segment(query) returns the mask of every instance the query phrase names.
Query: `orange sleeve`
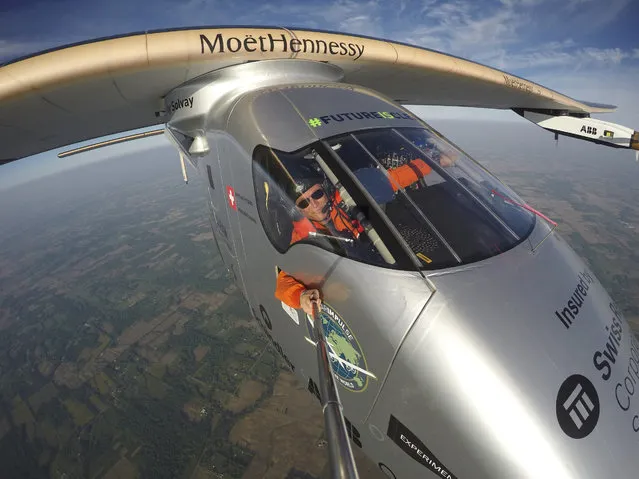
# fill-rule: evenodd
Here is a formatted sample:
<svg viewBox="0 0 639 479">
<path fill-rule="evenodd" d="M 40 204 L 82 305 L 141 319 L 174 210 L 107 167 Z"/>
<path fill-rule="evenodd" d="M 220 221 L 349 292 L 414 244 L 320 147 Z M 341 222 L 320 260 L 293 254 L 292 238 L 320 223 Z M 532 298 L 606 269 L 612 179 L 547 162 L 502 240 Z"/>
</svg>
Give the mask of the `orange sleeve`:
<svg viewBox="0 0 639 479">
<path fill-rule="evenodd" d="M 316 228 L 312 225 L 311 221 L 306 218 L 302 218 L 302 219 L 298 221 L 294 221 L 293 225 L 293 229 L 291 237 L 290 245 L 307 238 L 311 232 L 315 232 Z"/>
<path fill-rule="evenodd" d="M 289 306 L 298 309 L 301 307 L 300 302 L 300 296 L 306 289 L 304 285 L 296 280 L 290 275 L 283 271 L 280 271 L 277 276 L 275 297 Z"/>
<path fill-rule="evenodd" d="M 408 164 L 392 169 L 388 170 L 393 190 L 396 191 L 400 188 L 404 188 L 411 185 L 431 172 L 430 166 L 420 159 L 415 159 Z"/>
</svg>

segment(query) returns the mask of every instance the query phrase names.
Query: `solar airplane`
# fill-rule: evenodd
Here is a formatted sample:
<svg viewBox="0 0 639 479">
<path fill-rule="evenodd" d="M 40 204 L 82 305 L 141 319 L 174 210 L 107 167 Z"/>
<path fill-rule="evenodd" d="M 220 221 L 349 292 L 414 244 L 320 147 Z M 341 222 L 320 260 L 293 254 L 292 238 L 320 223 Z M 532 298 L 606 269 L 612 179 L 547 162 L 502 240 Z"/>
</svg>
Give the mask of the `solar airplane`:
<svg viewBox="0 0 639 479">
<path fill-rule="evenodd" d="M 610 106 L 579 101 L 519 77 L 454 56 L 392 41 L 320 31 L 258 27 L 212 27 L 139 33 L 73 45 L 10 62 L 0 68 L 0 164 L 98 137 L 156 125 L 178 151 L 186 180 L 186 162 L 202 175 L 216 247 L 247 303 L 247 307 L 285 363 L 323 406 L 333 474 L 337 477 L 357 477 L 351 449 L 361 449 L 390 478 L 567 478 L 636 477 L 639 434 L 639 346 L 622 313 L 584 262 L 556 232 L 554 222 L 530 206 L 471 157 L 402 105 L 436 105 L 509 109 L 550 132 L 616 148 L 639 150 L 638 131 L 590 116 L 615 110 Z"/>
</svg>

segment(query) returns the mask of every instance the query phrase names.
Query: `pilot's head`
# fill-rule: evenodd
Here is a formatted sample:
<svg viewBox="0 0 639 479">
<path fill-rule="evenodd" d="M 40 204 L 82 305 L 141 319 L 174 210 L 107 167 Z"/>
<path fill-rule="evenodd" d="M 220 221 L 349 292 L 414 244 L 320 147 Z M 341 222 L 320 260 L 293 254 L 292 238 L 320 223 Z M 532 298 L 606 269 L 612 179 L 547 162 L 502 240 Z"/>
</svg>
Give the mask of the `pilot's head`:
<svg viewBox="0 0 639 479">
<path fill-rule="evenodd" d="M 328 200 L 327 195 L 321 183 L 316 182 L 303 191 L 297 198 L 295 203 L 298 211 L 308 218 L 309 220 L 322 223 L 326 221 L 329 215 Z"/>
<path fill-rule="evenodd" d="M 448 152 L 440 151 L 439 162 L 440 166 L 445 168 L 453 166 L 459 158 L 459 155 L 452 151 Z"/>
<path fill-rule="evenodd" d="M 329 213 L 329 199 L 323 186 L 325 179 L 321 173 L 309 162 L 302 165 L 298 164 L 294 171 L 289 170 L 294 176 L 294 200 L 297 211 L 306 217 L 310 220 L 323 223 L 328 219 Z"/>
</svg>

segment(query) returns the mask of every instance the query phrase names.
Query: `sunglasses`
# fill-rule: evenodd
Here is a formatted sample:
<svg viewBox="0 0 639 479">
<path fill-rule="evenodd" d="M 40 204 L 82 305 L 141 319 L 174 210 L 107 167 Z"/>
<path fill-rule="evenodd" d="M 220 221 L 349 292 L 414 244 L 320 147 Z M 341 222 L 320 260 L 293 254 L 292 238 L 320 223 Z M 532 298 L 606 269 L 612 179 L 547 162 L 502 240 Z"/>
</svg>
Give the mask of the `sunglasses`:
<svg viewBox="0 0 639 479">
<path fill-rule="evenodd" d="M 310 198 L 317 200 L 321 199 L 325 194 L 324 190 L 320 188 L 314 192 L 310 195 Z M 305 198 L 295 204 L 301 209 L 306 209 L 310 204 L 309 198 Z"/>
</svg>

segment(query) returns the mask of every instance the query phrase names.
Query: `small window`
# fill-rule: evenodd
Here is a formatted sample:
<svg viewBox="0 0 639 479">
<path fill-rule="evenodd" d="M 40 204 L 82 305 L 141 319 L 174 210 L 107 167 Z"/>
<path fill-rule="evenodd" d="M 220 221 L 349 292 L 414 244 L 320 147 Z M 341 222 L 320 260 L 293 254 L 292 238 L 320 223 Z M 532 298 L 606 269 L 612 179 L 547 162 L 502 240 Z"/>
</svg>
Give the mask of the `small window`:
<svg viewBox="0 0 639 479">
<path fill-rule="evenodd" d="M 258 147 L 255 152 L 254 157 L 253 173 L 258 213 L 265 231 L 267 235 L 278 251 L 283 252 L 289 247 L 293 225 L 291 217 L 294 205 L 287 196 L 285 191 L 280 185 L 286 181 L 285 173 L 274 154 L 268 148 Z"/>
</svg>

